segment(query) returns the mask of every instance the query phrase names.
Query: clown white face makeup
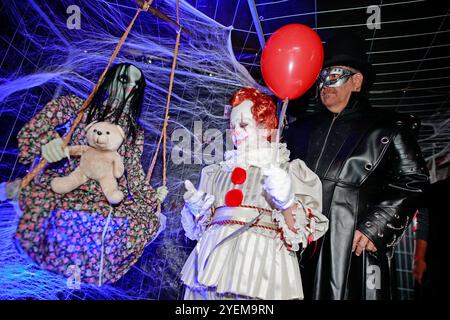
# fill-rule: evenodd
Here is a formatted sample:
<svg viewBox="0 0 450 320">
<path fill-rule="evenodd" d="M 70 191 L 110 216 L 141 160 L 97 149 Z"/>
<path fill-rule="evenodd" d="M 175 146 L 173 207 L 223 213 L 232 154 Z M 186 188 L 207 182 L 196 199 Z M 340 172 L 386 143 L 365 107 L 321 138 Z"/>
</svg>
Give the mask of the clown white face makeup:
<svg viewBox="0 0 450 320">
<path fill-rule="evenodd" d="M 253 116 L 251 109 L 253 105 L 253 102 L 249 100 L 245 100 L 240 104 L 232 109 L 230 117 L 230 126 L 234 147 L 243 146 L 247 149 L 255 149 L 259 146 L 268 144 L 267 138 L 268 130 L 266 130 L 260 125 L 258 125 Z"/>
</svg>

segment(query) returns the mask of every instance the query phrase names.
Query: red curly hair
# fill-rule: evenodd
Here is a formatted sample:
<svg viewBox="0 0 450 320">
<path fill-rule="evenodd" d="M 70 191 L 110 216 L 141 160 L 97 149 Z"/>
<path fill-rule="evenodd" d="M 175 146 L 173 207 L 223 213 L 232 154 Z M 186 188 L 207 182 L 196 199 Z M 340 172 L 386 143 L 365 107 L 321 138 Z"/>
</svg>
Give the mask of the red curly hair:
<svg viewBox="0 0 450 320">
<path fill-rule="evenodd" d="M 251 109 L 252 114 L 257 124 L 263 124 L 266 129 L 276 129 L 278 125 L 278 121 L 276 113 L 276 106 L 272 99 L 268 96 L 262 93 L 258 90 L 250 87 L 246 87 L 238 90 L 234 93 L 229 101 L 230 106 L 233 108 L 237 106 L 247 99 L 253 102 Z"/>
</svg>

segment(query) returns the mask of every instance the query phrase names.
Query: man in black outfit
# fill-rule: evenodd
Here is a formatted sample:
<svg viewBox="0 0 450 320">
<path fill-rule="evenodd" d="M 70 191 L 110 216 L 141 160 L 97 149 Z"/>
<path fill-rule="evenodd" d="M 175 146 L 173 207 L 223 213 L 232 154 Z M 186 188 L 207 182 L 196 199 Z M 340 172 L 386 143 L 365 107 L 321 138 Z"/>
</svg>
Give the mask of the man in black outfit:
<svg viewBox="0 0 450 320">
<path fill-rule="evenodd" d="M 428 173 L 412 129 L 419 124 L 411 117 L 371 107 L 367 95 L 375 76 L 371 65 L 367 59 L 364 41 L 351 33 L 341 33 L 329 40 L 325 46 L 325 61 L 319 80 L 320 99 L 325 109 L 293 123 L 285 133 L 292 159 L 301 158 L 320 178 L 323 185 L 323 213 L 330 221 L 329 231 L 319 241 L 313 255 L 314 245 L 308 247 L 301 256 L 302 274 L 306 299 L 346 299 L 365 300 L 394 298 L 394 264 L 392 260 L 394 247 L 416 211 L 410 200 L 420 193 L 428 178 Z"/>
</svg>

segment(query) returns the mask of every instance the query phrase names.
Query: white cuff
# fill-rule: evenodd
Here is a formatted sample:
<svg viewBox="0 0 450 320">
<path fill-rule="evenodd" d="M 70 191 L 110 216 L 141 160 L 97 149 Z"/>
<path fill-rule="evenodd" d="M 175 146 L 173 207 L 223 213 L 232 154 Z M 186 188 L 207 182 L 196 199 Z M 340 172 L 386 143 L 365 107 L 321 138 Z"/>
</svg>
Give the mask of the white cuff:
<svg viewBox="0 0 450 320">
<path fill-rule="evenodd" d="M 304 220 L 306 219 L 299 214 L 300 209 L 296 209 L 295 211 L 295 218 L 294 216 L 295 221 L 294 226 L 298 231 L 294 232 L 289 228 L 285 220 L 284 216 L 280 210 L 272 210 L 272 217 L 277 221 L 279 226 L 282 230 L 283 238 L 286 243 L 291 247 L 290 250 L 293 251 L 298 251 L 300 248 L 300 243 L 302 243 L 304 248 L 307 244 L 307 237 L 305 237 L 305 232 L 302 232 L 305 228 Z"/>
<path fill-rule="evenodd" d="M 278 223 L 283 233 L 283 237 L 286 243 L 291 246 L 291 251 L 298 251 L 301 243 L 304 249 L 309 243 L 310 241 L 314 241 L 321 237 L 328 229 L 328 219 L 320 213 L 314 213 L 309 209 L 303 207 L 301 203 L 297 200 L 294 215 L 295 220 L 294 227 L 299 231 L 295 232 L 290 230 L 281 211 L 277 210 L 272 210 L 272 216 Z"/>
<path fill-rule="evenodd" d="M 280 201 L 273 197 L 272 199 L 273 205 L 274 203 L 276 207 L 281 210 L 285 210 L 291 207 L 295 200 L 294 196 L 292 194 L 288 199 L 287 201 Z"/>
</svg>

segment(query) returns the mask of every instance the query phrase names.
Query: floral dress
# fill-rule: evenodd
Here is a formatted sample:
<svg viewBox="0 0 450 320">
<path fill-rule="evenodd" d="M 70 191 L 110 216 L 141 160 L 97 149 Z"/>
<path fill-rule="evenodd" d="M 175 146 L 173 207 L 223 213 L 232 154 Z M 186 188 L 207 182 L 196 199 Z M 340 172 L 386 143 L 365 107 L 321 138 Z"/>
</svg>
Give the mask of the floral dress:
<svg viewBox="0 0 450 320">
<path fill-rule="evenodd" d="M 71 157 L 49 165 L 27 186 L 21 190 L 19 202 L 22 213 L 16 233 L 16 238 L 25 252 L 43 268 L 67 277 L 77 272 L 81 282 L 101 285 L 119 280 L 140 257 L 146 245 L 150 243 L 158 233 L 161 218 L 156 211 L 158 203 L 155 192 L 147 182 L 140 160 L 143 151 L 144 139 L 143 130 L 139 130 L 134 140 L 129 136 L 118 150 L 124 161 L 125 173 L 118 181 L 120 190 L 127 195 L 119 205 L 111 206 L 104 195 L 97 181 L 90 180 L 76 189 L 63 195 L 54 193 L 49 184 L 54 177 L 67 175 L 79 165 L 79 157 Z M 69 128 L 84 101 L 76 96 L 63 96 L 49 102 L 35 117 L 22 128 L 18 135 L 19 147 L 19 161 L 24 164 L 29 164 L 41 154 L 41 146 L 60 136 L 56 130 L 59 126 Z M 85 131 L 87 114 L 74 131 L 70 145 L 87 145 Z M 119 120 L 119 125 L 125 126 L 125 116 Z"/>
</svg>

